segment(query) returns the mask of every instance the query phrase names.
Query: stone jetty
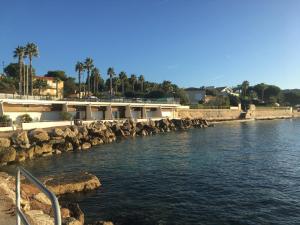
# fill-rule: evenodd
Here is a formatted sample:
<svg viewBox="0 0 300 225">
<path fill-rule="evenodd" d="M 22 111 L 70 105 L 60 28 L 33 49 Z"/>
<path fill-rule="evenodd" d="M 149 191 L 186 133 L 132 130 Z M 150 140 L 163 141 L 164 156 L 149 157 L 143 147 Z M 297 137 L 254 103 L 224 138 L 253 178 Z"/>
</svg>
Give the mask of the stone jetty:
<svg viewBox="0 0 300 225">
<path fill-rule="evenodd" d="M 73 151 L 85 151 L 94 146 L 111 143 L 115 141 L 119 138 L 125 138 L 139 136 L 145 136 L 168 132 L 193 128 L 203 128 L 211 126 L 207 121 L 200 119 L 163 119 L 155 121 L 139 122 L 134 122 L 130 120 L 122 121 L 105 122 L 101 121 L 93 122 L 87 125 L 71 126 L 63 128 L 53 128 L 52 130 L 40 129 L 35 129 L 28 131 L 16 131 L 8 138 L 0 138 L 0 165 L 4 165 L 15 162 L 21 162 L 30 159 L 41 157 L 46 157 L 64 152 Z"/>
</svg>

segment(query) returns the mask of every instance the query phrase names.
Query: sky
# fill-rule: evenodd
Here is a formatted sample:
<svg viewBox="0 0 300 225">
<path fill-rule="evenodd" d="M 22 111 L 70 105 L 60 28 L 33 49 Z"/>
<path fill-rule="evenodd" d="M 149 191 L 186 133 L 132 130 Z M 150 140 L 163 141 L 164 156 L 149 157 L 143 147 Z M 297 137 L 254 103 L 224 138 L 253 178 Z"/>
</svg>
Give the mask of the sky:
<svg viewBox="0 0 300 225">
<path fill-rule="evenodd" d="M 74 67 L 77 61 L 83 61 L 87 57 L 93 58 L 95 66 L 99 68 L 103 78 L 107 78 L 107 67 L 113 67 L 118 74 L 122 69 L 129 75 L 134 74 L 138 75 L 143 74 L 147 80 L 158 82 L 165 80 L 170 80 L 181 87 L 224 86 L 234 86 L 247 79 L 251 84 L 264 82 L 277 85 L 283 88 L 300 88 L 300 0 L 118 0 L 1 0 L 0 25 L 0 62 L 6 65 L 11 62 L 18 62 L 13 57 L 13 49 L 19 45 L 24 45 L 28 42 L 33 42 L 38 45 L 41 56 L 33 61 L 33 65 L 36 69 L 38 75 L 44 75 L 50 70 L 64 70 L 68 75 L 77 77 Z"/>
</svg>

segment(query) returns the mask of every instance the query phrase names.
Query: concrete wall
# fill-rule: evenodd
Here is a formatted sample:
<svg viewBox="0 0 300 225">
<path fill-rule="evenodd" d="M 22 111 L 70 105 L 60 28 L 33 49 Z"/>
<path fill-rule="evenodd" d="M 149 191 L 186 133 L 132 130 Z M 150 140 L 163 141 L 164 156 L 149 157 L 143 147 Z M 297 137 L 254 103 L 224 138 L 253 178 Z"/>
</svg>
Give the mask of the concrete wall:
<svg viewBox="0 0 300 225">
<path fill-rule="evenodd" d="M 246 118 L 261 119 L 265 119 L 282 118 L 288 118 L 293 117 L 293 113 L 292 108 L 288 107 L 255 107 L 253 108 L 252 106 L 251 110 L 248 111 L 247 114 Z"/>
<path fill-rule="evenodd" d="M 65 126 L 74 125 L 73 121 L 59 121 L 57 122 L 36 122 L 26 123 L 22 123 L 22 129 L 25 130 L 29 130 L 37 128 L 47 128 L 52 127 Z"/>
<path fill-rule="evenodd" d="M 296 117 L 300 117 L 300 111 L 294 110 L 293 111 L 293 116 Z"/>
<path fill-rule="evenodd" d="M 29 114 L 33 121 L 56 121 L 61 120 L 60 112 L 54 111 L 52 112 L 5 112 L 4 114 L 9 116 L 13 121 L 18 121 L 18 117 L 25 114 Z"/>
<path fill-rule="evenodd" d="M 236 109 L 179 109 L 178 112 L 178 117 L 181 118 L 200 118 L 208 120 L 214 120 L 212 121 L 219 120 L 230 120 L 239 119 L 241 111 Z"/>
</svg>

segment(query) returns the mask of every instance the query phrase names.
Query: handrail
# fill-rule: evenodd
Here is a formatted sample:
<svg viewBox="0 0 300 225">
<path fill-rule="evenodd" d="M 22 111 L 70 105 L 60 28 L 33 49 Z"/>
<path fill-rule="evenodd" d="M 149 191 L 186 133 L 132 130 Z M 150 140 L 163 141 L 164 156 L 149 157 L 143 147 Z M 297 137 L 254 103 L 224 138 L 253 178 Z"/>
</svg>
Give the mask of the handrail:
<svg viewBox="0 0 300 225">
<path fill-rule="evenodd" d="M 23 212 L 21 211 L 20 198 L 21 198 L 20 191 L 20 177 L 21 173 L 31 182 L 41 190 L 51 201 L 53 210 L 54 210 L 54 219 L 55 225 L 61 225 L 61 215 L 59 203 L 56 196 L 50 191 L 37 179 L 31 174 L 28 171 L 21 167 L 17 167 L 16 182 L 16 218 L 17 225 L 21 225 L 20 220 L 22 220 L 22 223 L 26 225 L 30 225 L 30 224 L 27 219 Z"/>
</svg>

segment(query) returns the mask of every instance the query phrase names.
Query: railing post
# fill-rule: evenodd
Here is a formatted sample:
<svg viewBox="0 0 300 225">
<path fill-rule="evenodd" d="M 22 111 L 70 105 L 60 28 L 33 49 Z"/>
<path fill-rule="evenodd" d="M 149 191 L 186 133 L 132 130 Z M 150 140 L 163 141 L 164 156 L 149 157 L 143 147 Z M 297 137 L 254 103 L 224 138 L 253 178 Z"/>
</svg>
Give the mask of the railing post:
<svg viewBox="0 0 300 225">
<path fill-rule="evenodd" d="M 20 217 L 18 212 L 20 209 L 21 208 L 20 203 L 20 171 L 21 170 L 17 169 L 16 180 L 16 224 L 19 225 L 20 225 Z"/>
</svg>

